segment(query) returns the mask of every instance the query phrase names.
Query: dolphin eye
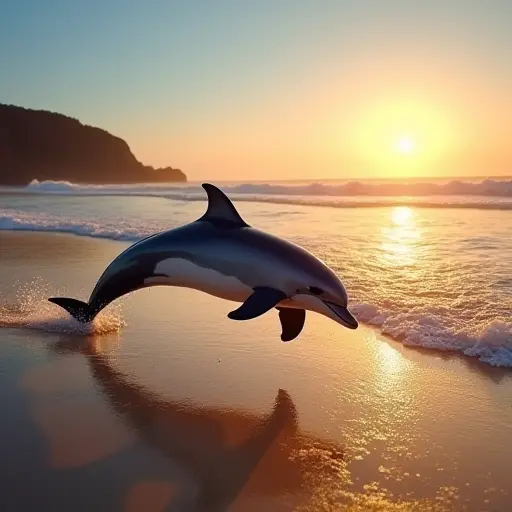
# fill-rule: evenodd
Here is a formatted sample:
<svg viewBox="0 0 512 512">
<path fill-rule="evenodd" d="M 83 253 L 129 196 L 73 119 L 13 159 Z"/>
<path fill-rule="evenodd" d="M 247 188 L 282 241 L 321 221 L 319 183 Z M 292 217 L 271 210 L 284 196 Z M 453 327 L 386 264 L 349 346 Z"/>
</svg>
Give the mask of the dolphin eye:
<svg viewBox="0 0 512 512">
<path fill-rule="evenodd" d="M 309 289 L 309 291 L 315 295 L 321 295 L 323 292 L 323 290 L 315 286 L 310 286 Z"/>
</svg>

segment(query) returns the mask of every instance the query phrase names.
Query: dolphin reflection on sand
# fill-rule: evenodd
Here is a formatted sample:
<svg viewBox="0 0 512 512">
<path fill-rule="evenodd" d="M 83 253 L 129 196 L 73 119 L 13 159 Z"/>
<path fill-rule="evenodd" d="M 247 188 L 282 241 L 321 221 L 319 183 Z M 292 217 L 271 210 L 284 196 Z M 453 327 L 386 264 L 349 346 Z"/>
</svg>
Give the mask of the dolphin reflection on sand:
<svg viewBox="0 0 512 512">
<path fill-rule="evenodd" d="M 278 391 L 272 411 L 262 418 L 244 411 L 226 407 L 202 406 L 179 400 L 166 399 L 138 384 L 113 367 L 107 356 L 87 348 L 85 354 L 94 380 L 113 409 L 147 443 L 169 459 L 192 474 L 199 488 L 196 504 L 192 510 L 205 511 L 251 510 L 244 501 L 248 497 L 264 500 L 254 510 L 295 510 L 298 505 L 305 504 L 314 490 L 308 489 L 308 482 L 316 487 L 319 479 L 324 479 L 324 483 L 339 474 L 343 459 L 342 449 L 334 443 L 299 431 L 297 410 L 289 394 L 283 390 Z"/>
</svg>

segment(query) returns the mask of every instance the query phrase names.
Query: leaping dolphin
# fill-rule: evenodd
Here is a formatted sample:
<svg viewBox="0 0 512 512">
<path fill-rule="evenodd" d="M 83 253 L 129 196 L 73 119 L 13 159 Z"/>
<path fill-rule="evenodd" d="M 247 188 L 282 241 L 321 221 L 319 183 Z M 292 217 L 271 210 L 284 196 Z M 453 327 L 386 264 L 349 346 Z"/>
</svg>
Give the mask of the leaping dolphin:
<svg viewBox="0 0 512 512">
<path fill-rule="evenodd" d="M 252 227 L 243 220 L 228 197 L 215 186 L 206 183 L 202 185 L 208 196 L 207 212 L 196 221 L 174 229 L 152 235 L 135 243 L 119 255 L 106 269 L 96 284 L 87 303 L 72 298 L 54 297 L 47 300 L 60 306 L 81 322 L 91 322 L 100 311 L 117 298 L 139 289 L 159 285 L 177 286 L 195 289 L 226 300 L 243 303 L 227 315 L 231 320 L 250 320 L 274 308 L 278 310 L 282 328 L 281 341 L 291 341 L 299 335 L 304 326 L 306 310 L 317 312 L 351 329 L 358 328 L 358 322 L 347 309 L 348 297 L 343 283 L 325 263 L 303 248 Z"/>
</svg>

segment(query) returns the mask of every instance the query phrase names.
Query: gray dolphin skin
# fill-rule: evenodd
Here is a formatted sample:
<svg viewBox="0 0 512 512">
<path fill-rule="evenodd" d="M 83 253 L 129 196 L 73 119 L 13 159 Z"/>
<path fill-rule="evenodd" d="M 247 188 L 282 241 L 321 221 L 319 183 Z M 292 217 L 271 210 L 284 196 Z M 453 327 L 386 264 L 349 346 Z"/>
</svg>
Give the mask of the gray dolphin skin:
<svg viewBox="0 0 512 512">
<path fill-rule="evenodd" d="M 143 288 L 162 285 L 184 287 L 198 290 L 216 297 L 242 304 L 227 315 L 231 320 L 252 320 L 276 307 L 279 312 L 282 330 L 281 341 L 291 341 L 299 335 L 304 326 L 306 310 L 321 314 L 350 329 L 357 329 L 358 323 L 347 308 L 348 297 L 344 286 L 336 274 L 322 261 L 306 250 L 292 243 L 249 226 L 241 217 L 228 197 L 212 184 L 202 184 L 208 196 L 208 209 L 201 218 L 184 226 L 152 235 L 135 243 L 119 255 L 106 269 L 98 281 L 87 303 L 72 298 L 54 297 L 47 300 L 60 306 L 81 322 L 91 322 L 102 309 L 120 297 Z"/>
</svg>

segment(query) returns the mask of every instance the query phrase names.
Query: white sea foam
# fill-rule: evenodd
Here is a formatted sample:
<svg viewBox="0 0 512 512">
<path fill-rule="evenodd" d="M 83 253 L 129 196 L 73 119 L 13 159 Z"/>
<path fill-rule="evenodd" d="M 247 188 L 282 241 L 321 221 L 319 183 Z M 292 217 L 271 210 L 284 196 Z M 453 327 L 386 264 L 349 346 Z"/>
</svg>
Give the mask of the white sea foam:
<svg viewBox="0 0 512 512">
<path fill-rule="evenodd" d="M 143 225 L 132 224 L 128 222 L 123 223 L 117 220 L 107 221 L 100 221 L 92 219 L 87 219 L 67 217 L 43 213 L 33 213 L 20 211 L 4 210 L 0 210 L 0 230 L 19 231 L 32 231 L 66 233 L 91 237 L 125 241 L 136 241 L 152 233 L 151 228 Z"/>
<path fill-rule="evenodd" d="M 382 309 L 370 304 L 354 304 L 351 308 L 359 320 L 368 324 L 377 326 L 382 333 L 400 341 L 405 345 L 448 352 L 459 352 L 467 356 L 476 357 L 481 361 L 497 367 L 512 367 L 512 323 L 499 320 L 493 320 L 486 322 L 476 322 L 470 329 L 458 326 L 454 318 L 440 317 L 423 309 L 412 308 L 408 311 L 394 311 Z"/>
</svg>

